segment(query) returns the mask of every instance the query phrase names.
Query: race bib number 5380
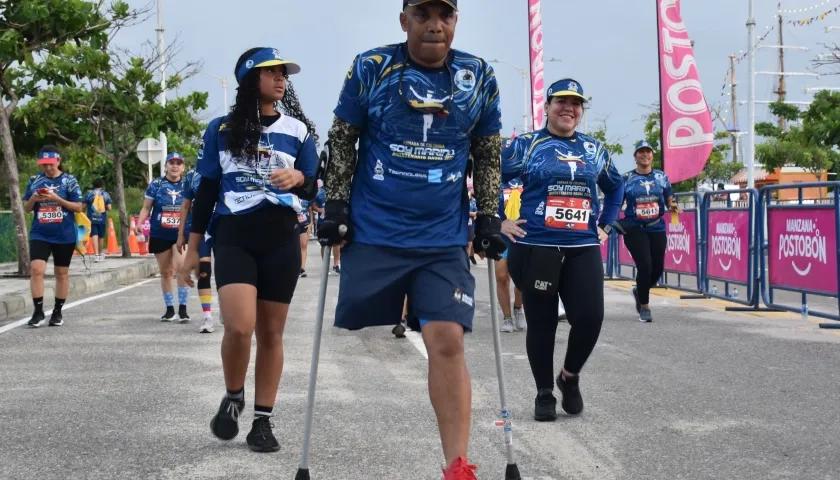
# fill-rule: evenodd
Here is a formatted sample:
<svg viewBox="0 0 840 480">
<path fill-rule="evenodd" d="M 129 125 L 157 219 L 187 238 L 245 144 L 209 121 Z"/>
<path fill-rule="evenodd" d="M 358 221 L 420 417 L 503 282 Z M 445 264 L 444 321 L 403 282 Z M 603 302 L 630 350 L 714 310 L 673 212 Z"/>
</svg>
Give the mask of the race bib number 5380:
<svg viewBox="0 0 840 480">
<path fill-rule="evenodd" d="M 43 206 L 39 208 L 38 217 L 39 223 L 59 223 L 63 222 L 64 216 L 63 210 L 61 206 Z"/>
<path fill-rule="evenodd" d="M 589 227 L 589 223 L 591 212 L 591 201 L 587 199 L 570 197 L 549 197 L 546 202 L 545 219 L 545 225 L 551 228 L 579 230 L 587 230 Z"/>
</svg>

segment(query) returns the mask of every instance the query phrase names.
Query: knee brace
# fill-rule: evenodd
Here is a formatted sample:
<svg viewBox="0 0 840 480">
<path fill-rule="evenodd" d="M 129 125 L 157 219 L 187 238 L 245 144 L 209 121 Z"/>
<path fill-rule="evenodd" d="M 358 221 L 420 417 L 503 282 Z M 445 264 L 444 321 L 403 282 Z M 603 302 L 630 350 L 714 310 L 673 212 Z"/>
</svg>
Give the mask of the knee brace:
<svg viewBox="0 0 840 480">
<path fill-rule="evenodd" d="M 211 281 L 210 281 L 212 270 L 212 266 L 211 262 L 199 262 L 199 268 L 198 289 L 211 289 Z"/>
</svg>

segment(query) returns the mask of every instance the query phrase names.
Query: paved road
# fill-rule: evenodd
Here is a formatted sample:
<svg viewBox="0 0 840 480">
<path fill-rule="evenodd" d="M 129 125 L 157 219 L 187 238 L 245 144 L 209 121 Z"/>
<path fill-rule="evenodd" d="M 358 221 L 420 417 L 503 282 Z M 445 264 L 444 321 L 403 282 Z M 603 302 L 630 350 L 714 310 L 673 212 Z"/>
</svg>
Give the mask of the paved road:
<svg viewBox="0 0 840 480">
<path fill-rule="evenodd" d="M 722 301 L 681 301 L 674 292 L 658 290 L 653 300 L 655 324 L 638 323 L 626 282 L 607 282 L 607 317 L 600 342 L 581 379 L 587 409 L 582 416 L 541 425 L 531 420 L 534 391 L 521 332 L 503 336 L 510 405 L 514 415 L 514 440 L 523 476 L 532 479 L 840 479 L 840 419 L 834 410 L 840 395 L 840 336 L 790 314 L 724 314 Z M 196 322 L 186 326 L 159 323 L 162 306 L 157 278 L 67 309 L 65 327 L 37 329 L 0 327 L 0 426 L 0 462 L 3 479 L 131 479 L 294 478 L 300 449 L 318 279 L 302 278 L 286 334 L 286 365 L 275 412 L 275 430 L 284 447 L 277 454 L 254 454 L 244 444 L 253 403 L 253 376 L 245 387 L 249 407 L 241 422 L 245 432 L 228 444 L 212 438 L 208 425 L 224 390 L 218 350 L 222 332 L 199 336 Z M 442 460 L 432 410 L 426 399 L 426 364 L 415 336 L 397 341 L 386 328 L 350 333 L 332 329 L 329 323 L 324 332 L 311 465 L 315 480 L 439 479 Z M 474 404 L 471 457 L 479 466 L 479 479 L 502 479 L 505 464 L 502 432 L 495 426 L 498 404 L 485 265 L 474 269 L 478 281 L 476 330 L 467 341 L 469 367 L 473 376 Z M 557 343 L 557 365 L 564 355 L 568 325 L 563 325 Z M 337 278 L 331 277 L 327 315 L 334 310 Z M 197 317 L 200 309 L 194 294 L 189 310 Z M 318 263 L 312 248 L 309 271 Z"/>
</svg>

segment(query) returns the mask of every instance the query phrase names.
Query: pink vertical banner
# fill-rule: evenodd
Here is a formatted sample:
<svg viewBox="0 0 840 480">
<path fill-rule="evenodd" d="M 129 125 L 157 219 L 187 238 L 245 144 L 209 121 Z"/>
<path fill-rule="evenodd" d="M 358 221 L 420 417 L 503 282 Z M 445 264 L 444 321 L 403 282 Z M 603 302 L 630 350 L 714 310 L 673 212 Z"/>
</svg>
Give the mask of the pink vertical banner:
<svg viewBox="0 0 840 480">
<path fill-rule="evenodd" d="M 708 213 L 708 226 L 706 256 L 707 260 L 706 271 L 707 276 L 729 281 L 747 283 L 749 272 L 750 215 L 748 211 L 714 211 Z"/>
<path fill-rule="evenodd" d="M 772 209 L 768 211 L 768 264 L 770 286 L 806 290 L 824 293 L 834 296 L 838 295 L 838 266 L 836 228 L 836 213 L 834 208 L 810 209 Z"/>
<path fill-rule="evenodd" d="M 681 17 L 680 0 L 656 0 L 658 21 L 661 131 L 664 171 L 673 184 L 697 176 L 703 169 L 714 145 L 714 129 L 709 108 L 704 97 L 689 36 Z"/>
<path fill-rule="evenodd" d="M 696 225 L 697 215 L 695 211 L 680 213 L 677 217 L 677 222 L 672 222 L 672 214 L 666 214 L 663 219 L 666 223 L 667 243 L 665 259 L 665 271 L 697 275 L 697 229 Z"/>
<path fill-rule="evenodd" d="M 544 121 L 544 111 L 543 106 L 545 102 L 544 69 L 543 42 L 542 26 L 541 5 L 540 0 L 529 0 L 529 40 L 531 95 L 532 107 L 533 130 L 536 131 L 542 128 Z"/>
</svg>

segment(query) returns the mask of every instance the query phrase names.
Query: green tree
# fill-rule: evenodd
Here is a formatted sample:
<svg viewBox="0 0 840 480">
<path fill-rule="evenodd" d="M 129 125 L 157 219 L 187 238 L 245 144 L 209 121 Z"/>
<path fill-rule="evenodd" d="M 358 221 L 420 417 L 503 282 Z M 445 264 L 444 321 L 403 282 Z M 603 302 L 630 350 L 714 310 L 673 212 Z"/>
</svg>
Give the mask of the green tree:
<svg viewBox="0 0 840 480">
<path fill-rule="evenodd" d="M 101 47 L 65 45 L 57 55 L 48 56 L 38 67 L 38 73 L 34 76 L 72 75 L 77 72 L 84 72 L 85 82 L 70 82 L 41 91 L 18 112 L 27 125 L 41 135 L 51 135 L 107 160 L 114 170 L 114 199 L 118 207 L 121 231 L 127 231 L 130 224 L 125 201 L 124 164 L 128 159 L 136 159 L 135 149 L 143 138 L 156 137 L 160 132 L 175 132 L 174 138 L 185 139 L 181 146 L 196 144 L 203 131 L 197 119 L 198 113 L 207 107 L 207 92 L 193 92 L 186 96 L 167 100 L 166 107 L 157 102 L 162 88 L 152 75 L 157 58 L 132 57 L 124 60 L 109 53 L 106 44 Z M 167 79 L 167 88 L 177 89 L 183 79 L 178 73 Z M 129 258 L 128 235 L 121 235 L 123 256 Z"/>
<path fill-rule="evenodd" d="M 756 159 L 764 166 L 765 170 L 770 171 L 790 165 L 799 167 L 815 175 L 815 180 L 820 180 L 822 172 L 836 168 L 840 161 L 840 154 L 836 149 L 840 135 L 840 114 L 833 110 L 840 105 L 840 95 L 834 95 L 830 92 L 822 91 L 815 96 L 815 100 L 804 113 L 798 107 L 780 102 L 770 104 L 771 113 L 778 118 L 793 122 L 802 121 L 801 127 L 795 125 L 784 131 L 774 124 L 767 122 L 756 124 L 756 134 L 764 137 L 768 140 L 756 146 Z"/>
<path fill-rule="evenodd" d="M 589 135 L 603 143 L 609 153 L 614 157 L 623 154 L 624 151 L 619 139 L 617 140 L 608 140 L 607 131 L 607 121 L 605 119 L 600 121 L 600 126 L 593 132 Z"/>
<path fill-rule="evenodd" d="M 21 101 L 38 90 L 43 83 L 54 84 L 66 81 L 68 77 L 51 78 L 47 77 L 40 79 L 41 83 L 33 82 L 25 67 L 37 64 L 36 58 L 56 52 L 68 44 L 81 45 L 88 43 L 99 45 L 106 40 L 108 32 L 130 23 L 139 16 L 140 12 L 130 10 L 128 4 L 123 1 L 116 1 L 107 8 L 103 8 L 104 0 L 91 1 L 79 0 L 4 0 L 0 5 L 0 143 L 3 153 L 3 161 L 16 232 L 16 244 L 18 256 L 18 273 L 24 275 L 30 274 L 28 239 L 27 229 L 20 192 L 18 162 L 10 122 Z"/>
</svg>

